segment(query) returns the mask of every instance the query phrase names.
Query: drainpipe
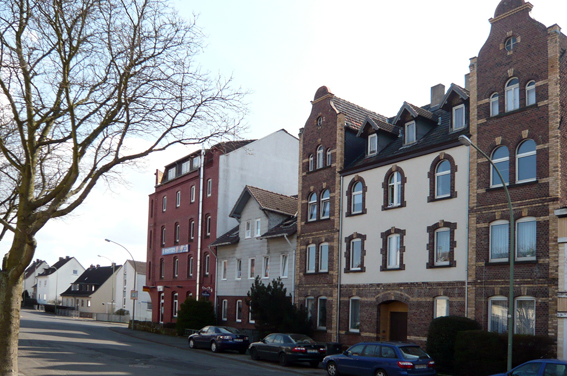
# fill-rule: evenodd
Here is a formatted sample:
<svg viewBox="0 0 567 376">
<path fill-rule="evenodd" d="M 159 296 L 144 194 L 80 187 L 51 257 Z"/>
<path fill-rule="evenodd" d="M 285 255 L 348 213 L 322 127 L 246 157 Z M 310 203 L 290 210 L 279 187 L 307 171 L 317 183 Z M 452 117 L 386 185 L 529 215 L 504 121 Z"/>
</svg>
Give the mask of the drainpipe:
<svg viewBox="0 0 567 376">
<path fill-rule="evenodd" d="M 338 259 L 338 265 L 337 276 L 338 274 L 337 283 L 337 298 L 336 317 L 337 315 L 336 324 L 336 342 L 340 342 L 340 303 L 341 291 L 340 287 L 341 285 L 341 281 L 342 241 L 342 225 L 343 219 L 342 215 L 343 199 L 343 183 L 344 179 L 341 175 L 340 185 L 339 202 L 339 224 Z"/>
<path fill-rule="evenodd" d="M 470 232 L 469 223 L 469 214 L 470 216 L 469 209 L 470 211 L 468 199 L 467 201 L 467 211 L 466 209 L 467 214 L 466 239 L 467 239 L 466 244 L 466 267 L 465 290 L 465 317 L 468 317 L 468 284 L 469 262 L 469 253 L 470 251 L 469 246 L 469 230 Z M 470 200 L 470 148 L 467 148 L 468 155 L 467 160 L 469 161 L 467 173 L 468 180 L 467 189 L 467 196 Z"/>
<path fill-rule="evenodd" d="M 288 238 L 286 234 L 283 235 L 285 239 L 288 243 L 292 251 L 293 256 L 292 259 L 293 269 L 292 267 L 293 273 L 293 277 L 291 285 L 291 287 L 292 303 L 295 304 L 295 265 L 296 249 L 291 243 Z"/>
<path fill-rule="evenodd" d="M 202 235 L 202 226 L 203 206 L 204 172 L 205 156 L 205 152 L 204 145 L 202 145 L 201 156 L 201 160 L 199 178 L 199 196 L 198 229 L 197 255 L 196 286 L 196 301 L 200 300 L 200 287 L 201 269 Z"/>
</svg>

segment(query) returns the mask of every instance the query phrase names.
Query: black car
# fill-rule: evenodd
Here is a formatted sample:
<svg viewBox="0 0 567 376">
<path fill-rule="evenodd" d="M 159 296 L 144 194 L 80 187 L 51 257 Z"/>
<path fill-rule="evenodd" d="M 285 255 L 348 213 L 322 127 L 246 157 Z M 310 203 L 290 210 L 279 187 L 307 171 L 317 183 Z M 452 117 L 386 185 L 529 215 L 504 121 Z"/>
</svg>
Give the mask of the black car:
<svg viewBox="0 0 567 376">
<path fill-rule="evenodd" d="M 188 337 L 189 348 L 210 348 L 212 352 L 218 352 L 226 350 L 235 350 L 243 354 L 245 353 L 249 345 L 249 337 L 240 333 L 236 328 L 221 326 L 206 326 L 196 333 L 192 334 Z"/>
<path fill-rule="evenodd" d="M 264 359 L 278 361 L 282 366 L 286 366 L 293 362 L 309 362 L 311 367 L 317 367 L 326 354 L 326 346 L 318 344 L 308 336 L 301 334 L 294 334 L 272 333 L 267 336 L 258 342 L 250 343 L 249 351 L 250 355 L 253 360 Z"/>
</svg>

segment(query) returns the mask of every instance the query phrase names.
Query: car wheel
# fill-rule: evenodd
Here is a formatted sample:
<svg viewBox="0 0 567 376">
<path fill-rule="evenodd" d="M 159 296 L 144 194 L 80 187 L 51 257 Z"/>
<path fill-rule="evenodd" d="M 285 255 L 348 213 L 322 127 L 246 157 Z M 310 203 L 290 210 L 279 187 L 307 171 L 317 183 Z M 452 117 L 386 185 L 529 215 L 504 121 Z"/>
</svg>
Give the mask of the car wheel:
<svg viewBox="0 0 567 376">
<path fill-rule="evenodd" d="M 320 362 L 318 361 L 310 361 L 309 363 L 310 367 L 315 368 L 317 368 Z"/>
<path fill-rule="evenodd" d="M 193 339 L 189 339 L 189 348 L 193 349 L 195 348 L 195 344 Z"/>
<path fill-rule="evenodd" d="M 258 360 L 260 359 L 257 353 L 257 350 L 255 348 L 251 348 L 249 351 L 250 355 L 252 360 Z"/>
<path fill-rule="evenodd" d="M 382 369 L 378 369 L 375 373 L 375 376 L 387 376 L 387 372 L 386 371 Z"/>
<path fill-rule="evenodd" d="M 326 369 L 327 367 L 327 372 L 329 376 L 338 376 L 339 374 L 339 372 L 336 363 L 331 361 L 331 362 L 328 363 Z"/>
<path fill-rule="evenodd" d="M 289 360 L 286 354 L 284 353 L 280 353 L 279 356 L 279 361 L 280 365 L 285 367 L 289 365 Z"/>
<path fill-rule="evenodd" d="M 213 353 L 215 353 L 220 352 L 220 348 L 219 350 L 217 343 L 214 341 L 212 341 L 211 344 L 210 348 Z"/>
</svg>

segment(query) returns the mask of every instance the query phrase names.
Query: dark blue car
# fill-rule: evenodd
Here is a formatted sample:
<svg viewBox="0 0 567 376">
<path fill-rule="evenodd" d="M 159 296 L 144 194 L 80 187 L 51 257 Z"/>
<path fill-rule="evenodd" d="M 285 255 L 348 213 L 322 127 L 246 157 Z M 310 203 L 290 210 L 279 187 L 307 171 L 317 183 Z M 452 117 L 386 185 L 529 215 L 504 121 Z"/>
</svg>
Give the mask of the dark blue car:
<svg viewBox="0 0 567 376">
<path fill-rule="evenodd" d="M 209 348 L 214 352 L 218 352 L 228 350 L 235 350 L 243 354 L 245 353 L 249 345 L 249 337 L 241 333 L 236 328 L 221 326 L 206 326 L 196 333 L 192 334 L 188 337 L 188 343 L 190 348 Z"/>
<path fill-rule="evenodd" d="M 567 375 L 567 362 L 553 359 L 537 359 L 522 364 L 514 368 L 508 373 L 501 373 L 492 376 L 562 376 Z"/>
<path fill-rule="evenodd" d="M 423 351 L 418 345 L 409 343 L 393 342 L 363 342 L 352 346 L 342 354 L 330 355 L 324 358 L 323 364 L 329 376 L 345 375 L 362 376 L 429 376 L 436 375 L 435 367 L 435 363 L 428 354 Z"/>
</svg>

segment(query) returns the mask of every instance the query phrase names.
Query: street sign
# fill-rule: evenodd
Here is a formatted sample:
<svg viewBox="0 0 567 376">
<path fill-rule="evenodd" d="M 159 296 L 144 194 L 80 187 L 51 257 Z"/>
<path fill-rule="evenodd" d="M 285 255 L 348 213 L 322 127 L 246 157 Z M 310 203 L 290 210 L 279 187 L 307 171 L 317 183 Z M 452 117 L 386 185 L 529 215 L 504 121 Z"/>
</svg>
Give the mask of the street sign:
<svg viewBox="0 0 567 376">
<path fill-rule="evenodd" d="M 134 290 L 131 290 L 131 300 L 137 300 L 138 298 L 138 291 Z"/>
<path fill-rule="evenodd" d="M 211 295 L 209 291 L 202 291 L 202 296 L 205 297 L 210 297 L 210 295 Z"/>
</svg>

